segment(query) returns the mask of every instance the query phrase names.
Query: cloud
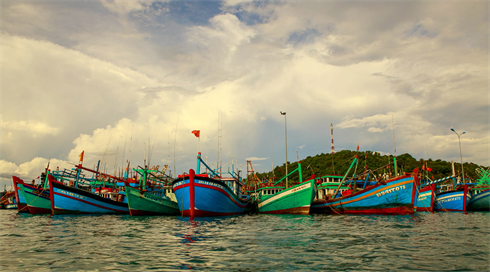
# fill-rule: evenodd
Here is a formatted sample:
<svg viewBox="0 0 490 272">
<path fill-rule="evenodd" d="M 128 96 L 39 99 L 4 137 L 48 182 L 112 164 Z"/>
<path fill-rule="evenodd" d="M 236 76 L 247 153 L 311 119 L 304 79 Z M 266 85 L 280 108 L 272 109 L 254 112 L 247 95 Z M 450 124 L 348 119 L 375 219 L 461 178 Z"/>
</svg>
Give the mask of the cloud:
<svg viewBox="0 0 490 272">
<path fill-rule="evenodd" d="M 126 14 L 131 12 L 138 11 L 145 9 L 152 1 L 143 1 L 139 0 L 137 1 L 115 0 L 101 0 L 102 5 L 112 12 L 120 14 Z"/>
<path fill-rule="evenodd" d="M 236 165 L 245 165 L 246 158 L 281 158 L 284 154 L 284 129 L 287 122 L 288 146 L 301 148 L 305 156 L 330 151 L 330 123 L 334 124 L 335 145 L 354 150 L 358 142 L 364 150 L 394 150 L 392 116 L 394 120 L 397 153 L 410 153 L 416 157 L 427 156 L 449 160 L 459 158 L 457 138 L 448 128 L 467 132 L 462 139 L 464 160 L 489 165 L 488 44 L 488 3 L 396 2 L 391 3 L 325 2 L 266 2 L 240 1 L 214 2 L 205 9 L 198 3 L 160 2 L 92 1 L 85 3 L 32 2 L 26 3 L 6 2 L 2 19 L 2 87 L 1 143 L 3 164 L 12 169 L 36 158 L 57 158 L 61 161 L 74 162 L 85 149 L 86 165 L 95 165 L 100 159 L 109 171 L 115 171 L 130 159 L 132 165 L 143 164 L 145 159 L 153 164 L 169 164 L 173 173 L 179 173 L 195 167 L 198 142 L 189 131 L 201 129 L 200 150 L 211 164 L 221 160 L 225 164 L 233 159 Z M 27 176 L 41 170 L 41 164 L 30 163 L 29 170 L 21 170 Z M 278 111 L 288 111 L 287 120 Z"/>
<path fill-rule="evenodd" d="M 57 159 L 49 159 L 38 157 L 36 157 L 31 160 L 18 165 L 14 163 L 3 160 L 0 160 L 0 177 L 4 180 L 8 180 L 11 182 L 4 182 L 11 185 L 12 181 L 12 176 L 17 176 L 26 181 L 30 181 L 30 180 L 35 179 L 43 172 L 49 163 L 51 170 L 56 170 L 59 166 L 61 169 L 70 168 L 74 166 L 65 161 Z"/>
<path fill-rule="evenodd" d="M 56 127 L 52 127 L 45 123 L 30 120 L 24 121 L 16 121 L 18 122 L 12 121 L 13 122 L 5 121 L 1 121 L 2 129 L 6 131 L 8 135 L 11 135 L 11 130 L 26 132 L 35 138 L 39 135 L 45 135 L 47 134 L 55 136 L 60 132 L 60 128 Z"/>
<path fill-rule="evenodd" d="M 270 158 L 266 158 L 252 157 L 248 157 L 250 158 L 245 158 L 245 160 L 250 161 L 257 161 L 266 160 Z"/>
</svg>

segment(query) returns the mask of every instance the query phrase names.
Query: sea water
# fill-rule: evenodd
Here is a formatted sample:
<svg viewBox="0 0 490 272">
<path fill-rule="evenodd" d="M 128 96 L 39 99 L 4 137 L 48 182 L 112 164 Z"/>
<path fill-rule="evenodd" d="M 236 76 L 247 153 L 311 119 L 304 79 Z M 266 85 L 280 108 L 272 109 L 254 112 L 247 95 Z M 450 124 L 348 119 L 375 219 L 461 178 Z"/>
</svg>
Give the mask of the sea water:
<svg viewBox="0 0 490 272">
<path fill-rule="evenodd" d="M 476 271 L 488 271 L 490 267 L 490 213 L 419 213 L 405 216 L 289 215 L 250 215 L 191 219 L 178 216 L 81 215 L 40 215 L 20 214 L 11 210 L 0 210 L 1 228 L 0 265 L 1 271 L 24 271 L 57 270 L 62 271 L 85 270 L 108 270 L 127 271 L 150 270 L 181 270 L 192 269 L 216 271 L 312 270 L 331 271 L 386 270 L 445 271 L 453 270 Z"/>
</svg>

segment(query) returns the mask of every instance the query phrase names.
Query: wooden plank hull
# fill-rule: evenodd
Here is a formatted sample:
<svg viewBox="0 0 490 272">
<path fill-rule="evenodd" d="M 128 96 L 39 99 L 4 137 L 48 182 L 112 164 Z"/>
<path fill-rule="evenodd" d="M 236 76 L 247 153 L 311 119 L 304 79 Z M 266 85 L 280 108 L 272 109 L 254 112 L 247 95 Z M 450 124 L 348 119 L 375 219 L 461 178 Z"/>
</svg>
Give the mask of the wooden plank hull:
<svg viewBox="0 0 490 272">
<path fill-rule="evenodd" d="M 128 204 L 126 203 L 116 201 L 102 197 L 91 192 L 86 191 L 79 188 L 72 187 L 53 181 L 50 177 L 49 182 L 51 190 L 51 208 L 53 214 L 129 214 Z"/>
<path fill-rule="evenodd" d="M 312 213 L 343 214 L 412 214 L 414 210 L 414 202 L 416 190 L 415 185 L 416 177 L 416 173 L 413 175 L 406 175 L 386 181 L 386 184 L 379 184 L 372 186 L 366 188 L 353 194 L 333 199 L 314 202 L 311 208 Z"/>
<path fill-rule="evenodd" d="M 417 192 L 417 195 L 415 205 L 415 210 L 418 212 L 434 212 L 434 204 L 436 187 L 435 183 L 431 185 L 421 189 Z"/>
<path fill-rule="evenodd" d="M 22 196 L 20 185 L 24 184 L 23 180 L 15 176 L 13 176 L 13 181 L 15 193 L 16 202 L 17 204 L 17 208 L 19 213 L 29 213 L 29 212 L 26 201 L 23 195 Z"/>
<path fill-rule="evenodd" d="M 441 192 L 436 195 L 435 204 L 435 211 L 440 212 L 466 212 L 467 205 L 471 199 L 471 195 L 468 192 L 468 185 L 464 185 L 464 189 L 460 190 Z"/>
<path fill-rule="evenodd" d="M 21 192 L 27 202 L 28 210 L 31 214 L 51 214 L 51 202 L 50 193 L 49 189 L 44 190 L 35 186 L 27 184 L 20 184 Z"/>
<path fill-rule="evenodd" d="M 490 211 L 490 190 L 486 190 L 478 193 L 472 196 L 471 199 L 468 204 L 467 209 L 469 211 Z"/>
<path fill-rule="evenodd" d="M 127 186 L 125 188 L 126 196 L 128 201 L 129 211 L 130 215 L 134 216 L 139 215 L 179 215 L 180 213 L 179 208 L 177 202 L 173 201 L 166 197 L 153 194 L 150 192 L 142 192 L 138 189 Z"/>
<path fill-rule="evenodd" d="M 258 198 L 258 213 L 275 214 L 309 214 L 311 204 L 315 196 L 315 181 L 313 178 L 312 180 L 302 183 L 281 191 L 266 198 L 263 194 Z"/>
<path fill-rule="evenodd" d="M 195 176 L 193 181 L 189 176 L 184 177 L 184 178 L 176 180 L 172 185 L 179 209 L 183 216 L 194 217 L 219 216 L 223 216 L 243 214 L 249 204 L 249 198 L 243 199 L 239 198 L 229 187 L 219 180 L 210 178 Z"/>
</svg>

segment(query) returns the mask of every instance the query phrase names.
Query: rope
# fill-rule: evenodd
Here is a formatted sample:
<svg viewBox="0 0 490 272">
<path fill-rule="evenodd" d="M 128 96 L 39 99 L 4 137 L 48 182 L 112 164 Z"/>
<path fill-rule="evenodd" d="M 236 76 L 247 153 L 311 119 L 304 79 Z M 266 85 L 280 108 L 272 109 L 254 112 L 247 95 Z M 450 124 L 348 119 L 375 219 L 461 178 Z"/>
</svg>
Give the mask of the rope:
<svg viewBox="0 0 490 272">
<path fill-rule="evenodd" d="M 26 208 L 27 207 L 33 203 L 45 190 L 45 188 L 43 188 L 43 190 L 38 193 L 37 193 L 38 191 L 36 190 L 36 194 L 37 194 L 36 198 L 35 198 L 29 203 L 28 204 L 26 203 L 27 204 Z M 25 208 L 25 207 L 23 208 L 21 210 Z"/>
</svg>

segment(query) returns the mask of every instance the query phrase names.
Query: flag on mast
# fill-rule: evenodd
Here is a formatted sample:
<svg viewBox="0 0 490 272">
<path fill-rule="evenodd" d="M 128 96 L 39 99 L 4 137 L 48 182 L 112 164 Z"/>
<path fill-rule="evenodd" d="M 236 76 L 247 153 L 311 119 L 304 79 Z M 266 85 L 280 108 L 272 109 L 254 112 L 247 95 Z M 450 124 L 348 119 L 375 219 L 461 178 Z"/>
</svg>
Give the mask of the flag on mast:
<svg viewBox="0 0 490 272">
<path fill-rule="evenodd" d="M 194 130 L 190 133 L 193 133 L 196 137 L 200 137 L 200 130 Z"/>
<path fill-rule="evenodd" d="M 83 150 L 79 156 L 80 159 L 79 162 L 83 162 L 84 152 Z"/>
</svg>

